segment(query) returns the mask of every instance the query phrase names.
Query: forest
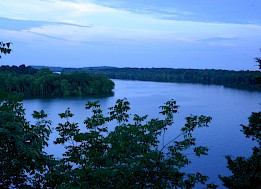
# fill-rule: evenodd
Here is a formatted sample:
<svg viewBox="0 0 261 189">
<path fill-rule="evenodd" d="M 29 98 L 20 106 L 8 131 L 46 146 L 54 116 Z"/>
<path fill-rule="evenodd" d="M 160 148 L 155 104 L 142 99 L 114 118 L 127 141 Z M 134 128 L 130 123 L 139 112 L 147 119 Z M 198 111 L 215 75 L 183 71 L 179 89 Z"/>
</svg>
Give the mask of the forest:
<svg viewBox="0 0 261 189">
<path fill-rule="evenodd" d="M 184 69 L 162 68 L 123 68 L 107 67 L 87 68 L 89 67 L 77 69 L 73 68 L 66 68 L 62 69 L 62 73 L 68 74 L 73 72 L 76 70 L 80 70 L 93 75 L 103 75 L 109 78 L 113 79 L 136 80 L 146 81 L 165 82 L 190 83 L 206 84 L 208 85 L 212 84 L 217 85 L 222 85 L 225 87 L 250 90 L 260 90 L 256 78 L 261 77 L 261 71 L 232 71 L 226 70 L 204 69 Z"/>
<path fill-rule="evenodd" d="M 48 97 L 50 98 L 59 97 L 82 96 L 87 96 L 94 95 L 98 96 L 107 95 L 113 95 L 112 89 L 114 88 L 114 83 L 110 80 L 103 76 L 95 76 L 82 72 L 76 72 L 69 75 L 53 73 L 53 72 L 46 68 L 38 70 L 29 66 L 21 65 L 19 67 L 15 66 L 1 66 L 0 69 L 0 90 L 3 97 L 6 94 L 17 94 L 25 98 L 44 98 Z"/>
</svg>

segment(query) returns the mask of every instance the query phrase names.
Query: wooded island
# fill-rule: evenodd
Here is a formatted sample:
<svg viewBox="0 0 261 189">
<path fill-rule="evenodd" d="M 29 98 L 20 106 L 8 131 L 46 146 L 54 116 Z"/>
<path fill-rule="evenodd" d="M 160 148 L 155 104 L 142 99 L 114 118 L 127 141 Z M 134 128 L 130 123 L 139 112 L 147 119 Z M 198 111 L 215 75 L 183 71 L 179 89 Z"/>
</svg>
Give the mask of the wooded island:
<svg viewBox="0 0 261 189">
<path fill-rule="evenodd" d="M 104 76 L 94 76 L 87 73 L 81 72 L 75 72 L 71 74 L 60 74 L 54 73 L 47 68 L 39 69 L 41 70 L 35 69 L 29 66 L 22 65 L 18 67 L 16 66 L 1 66 L 0 69 L 0 92 L 2 96 L 12 94 L 17 94 L 22 95 L 23 98 L 41 98 L 52 97 L 50 98 L 59 97 L 79 96 L 108 95 L 113 95 L 112 90 L 115 84 Z"/>
</svg>

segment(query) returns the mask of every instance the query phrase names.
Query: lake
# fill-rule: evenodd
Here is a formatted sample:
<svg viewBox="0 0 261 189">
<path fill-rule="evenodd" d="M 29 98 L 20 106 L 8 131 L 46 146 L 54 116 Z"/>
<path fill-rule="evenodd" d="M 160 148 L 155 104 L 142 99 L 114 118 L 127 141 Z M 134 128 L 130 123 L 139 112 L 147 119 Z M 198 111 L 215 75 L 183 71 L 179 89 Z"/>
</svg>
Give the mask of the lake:
<svg viewBox="0 0 261 189">
<path fill-rule="evenodd" d="M 169 140 L 177 135 L 178 130 L 185 122 L 185 118 L 191 114 L 196 115 L 205 115 L 213 118 L 209 128 L 203 128 L 194 132 L 199 144 L 207 146 L 210 150 L 208 156 L 192 159 L 192 165 L 185 169 L 188 171 L 199 171 L 209 176 L 210 180 L 220 185 L 219 179 L 217 178 L 218 174 L 229 175 L 229 170 L 226 169 L 226 162 L 225 155 L 242 156 L 249 156 L 252 152 L 252 148 L 255 143 L 245 137 L 241 131 L 241 124 L 248 125 L 248 118 L 253 111 L 260 111 L 261 92 L 255 92 L 226 88 L 222 86 L 191 84 L 164 83 L 156 82 L 112 80 L 115 82 L 114 96 L 101 98 L 75 98 L 53 99 L 40 99 L 24 100 L 23 104 L 27 115 L 28 120 L 33 120 L 31 115 L 34 109 L 38 111 L 42 109 L 48 114 L 48 118 L 52 121 L 52 126 L 55 127 L 61 120 L 57 114 L 64 112 L 68 106 L 75 115 L 72 120 L 81 124 L 90 113 L 85 110 L 85 105 L 88 100 L 99 100 L 104 111 L 115 104 L 116 100 L 126 97 L 131 102 L 131 112 L 135 113 L 139 115 L 144 115 L 148 114 L 150 118 L 154 118 L 159 117 L 158 112 L 160 111 L 159 107 L 165 102 L 171 99 L 176 100 L 179 107 L 179 113 L 174 116 L 174 126 L 168 129 L 164 140 Z M 46 151 L 51 154 L 54 154 L 58 157 L 62 157 L 63 149 L 52 144 L 52 142 L 58 134 L 54 131 L 50 138 L 50 144 Z"/>
</svg>

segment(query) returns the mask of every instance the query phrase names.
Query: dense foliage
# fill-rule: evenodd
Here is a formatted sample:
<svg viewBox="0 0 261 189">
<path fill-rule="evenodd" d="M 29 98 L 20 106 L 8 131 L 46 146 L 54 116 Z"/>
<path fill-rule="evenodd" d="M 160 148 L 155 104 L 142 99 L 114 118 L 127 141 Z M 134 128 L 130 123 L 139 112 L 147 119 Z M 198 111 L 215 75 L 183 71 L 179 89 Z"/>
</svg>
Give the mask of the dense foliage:
<svg viewBox="0 0 261 189">
<path fill-rule="evenodd" d="M 22 94 L 24 98 L 39 97 L 55 97 L 78 96 L 101 95 L 111 95 L 114 87 L 114 83 L 110 80 L 103 76 L 91 76 L 87 73 L 79 72 L 68 75 L 58 74 L 53 73 L 48 69 L 44 69 L 38 70 L 22 65 L 18 67 L 16 66 L 8 67 L 10 66 L 2 66 L 0 69 L 0 89 L 2 96 L 6 94 Z"/>
<path fill-rule="evenodd" d="M 31 188 L 28 186 L 33 185 L 37 188 L 40 188 L 44 175 L 48 172 L 51 162 L 55 162 L 52 156 L 46 154 L 43 150 L 46 145 L 49 138 L 50 131 L 50 122 L 45 120 L 46 115 L 43 111 L 39 112 L 34 112 L 34 116 L 37 120 L 35 125 L 29 123 L 25 118 L 24 110 L 21 104 L 13 101 L 1 101 L 0 104 L 0 175 L 0 188 Z"/>
<path fill-rule="evenodd" d="M 103 113 L 98 102 L 87 102 L 86 109 L 91 110 L 93 114 L 87 118 L 84 122 L 86 128 L 81 130 L 78 123 L 71 123 L 70 119 L 73 115 L 69 109 L 58 115 L 66 121 L 59 124 L 56 128 L 59 134 L 54 143 L 64 145 L 66 150 L 61 159 L 57 160 L 44 152 L 50 132 L 50 122 L 45 120 L 46 115 L 43 111 L 39 112 L 34 112 L 34 117 L 38 120 L 35 126 L 26 121 L 24 117 L 24 111 L 20 103 L 4 101 L 0 104 L 0 150 L 0 171 L 0 187 L 7 188 L 100 188 L 193 188 L 196 183 L 205 184 L 208 177 L 198 173 L 186 173 L 181 169 L 190 163 L 189 156 L 195 155 L 197 156 L 206 155 L 209 150 L 205 147 L 196 145 L 196 140 L 193 136 L 193 131 L 198 128 L 207 127 L 211 119 L 210 117 L 202 116 L 190 116 L 186 118 L 186 124 L 180 128 L 180 133 L 173 133 L 173 139 L 170 141 L 164 141 L 164 135 L 166 130 L 173 125 L 173 116 L 177 111 L 178 107 L 174 100 L 166 102 L 161 108 L 160 114 L 163 119 L 158 118 L 147 120 L 147 116 L 139 116 L 135 114 L 132 118 L 128 112 L 130 108 L 129 103 L 125 98 L 117 101 L 113 107 L 109 108 L 109 112 L 108 117 Z M 208 188 L 215 188 L 215 185 L 209 183 Z"/>
<path fill-rule="evenodd" d="M 0 67 L 0 73 L 5 72 L 7 72 L 18 75 L 27 74 L 32 75 L 37 73 L 38 71 L 38 70 L 33 68 L 29 66 L 22 65 L 18 66 L 12 66 L 4 65 Z"/>
<path fill-rule="evenodd" d="M 99 68 L 80 68 L 82 69 L 67 68 L 63 69 L 63 73 L 70 73 L 76 70 L 84 71 L 90 74 L 97 75 L 103 75 L 109 78 L 114 79 L 139 80 L 146 81 L 167 82 L 190 83 L 210 84 L 221 85 L 227 87 L 243 89 L 254 90 L 260 90 L 257 83 L 256 78 L 261 76 L 261 72 L 257 71 L 239 71 L 217 70 L 182 69 L 160 68 L 124 68 L 104 67 Z"/>
<path fill-rule="evenodd" d="M 233 158 L 230 156 L 226 157 L 228 164 L 227 168 L 228 167 L 232 174 L 231 176 L 223 176 L 225 177 L 220 176 L 220 178 L 225 186 L 228 188 L 233 189 L 249 189 L 247 188 L 256 189 L 260 189 L 261 187 L 261 112 L 253 112 L 251 116 L 249 118 L 249 125 L 247 126 L 243 126 L 243 132 L 246 136 L 250 138 L 250 137 L 258 143 L 253 149 L 253 154 L 249 157 L 248 158 L 239 156 L 239 157 Z"/>
<path fill-rule="evenodd" d="M 84 121 L 87 131 L 81 131 L 77 123 L 70 123 L 69 118 L 73 116 L 69 109 L 59 115 L 67 121 L 60 125 L 55 129 L 60 133 L 60 137 L 56 139 L 55 143 L 61 144 L 65 145 L 66 151 L 62 160 L 65 165 L 75 165 L 63 170 L 62 177 L 55 181 L 56 186 L 62 186 L 66 188 L 166 188 L 193 188 L 196 183 L 205 183 L 208 177 L 198 173 L 189 174 L 182 171 L 182 168 L 190 163 L 187 153 L 189 152 L 197 156 L 206 155 L 208 150 L 206 147 L 196 145 L 196 139 L 192 136 L 194 129 L 202 127 L 208 127 L 211 118 L 204 116 L 190 116 L 186 118 L 187 122 L 184 127 L 181 128 L 180 133 L 173 133 L 173 140 L 166 142 L 163 135 L 168 128 L 173 125 L 173 114 L 177 112 L 178 107 L 174 100 L 166 102 L 161 108 L 160 114 L 165 118 L 161 119 L 153 119 L 146 121 L 147 116 L 139 116 L 135 114 L 133 118 L 133 123 L 130 119 L 129 108 L 129 103 L 125 98 L 117 101 L 115 106 L 109 108 L 109 116 L 105 116 L 97 102 L 87 102 L 86 109 L 92 110 L 93 115 Z M 114 125 L 114 129 L 109 128 L 111 121 Z"/>
</svg>

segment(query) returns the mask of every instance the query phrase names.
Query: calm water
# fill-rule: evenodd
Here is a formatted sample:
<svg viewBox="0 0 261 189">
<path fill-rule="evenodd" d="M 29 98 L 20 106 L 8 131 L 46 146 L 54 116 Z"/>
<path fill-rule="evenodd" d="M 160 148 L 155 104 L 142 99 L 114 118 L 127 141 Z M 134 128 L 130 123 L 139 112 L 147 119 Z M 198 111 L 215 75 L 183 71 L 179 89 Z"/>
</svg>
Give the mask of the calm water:
<svg viewBox="0 0 261 189">
<path fill-rule="evenodd" d="M 193 158 L 191 167 L 190 165 L 187 171 L 200 171 L 209 176 L 211 180 L 220 185 L 217 174 L 228 175 L 229 171 L 226 168 L 226 164 L 225 155 L 242 156 L 249 156 L 251 153 L 251 148 L 254 144 L 250 139 L 246 139 L 241 130 L 240 124 L 248 124 L 248 118 L 253 111 L 260 111 L 261 92 L 251 92 L 225 88 L 221 86 L 211 86 L 196 84 L 157 83 L 155 82 L 130 81 L 114 80 L 115 84 L 114 97 L 98 98 L 80 98 L 58 99 L 43 99 L 25 100 L 24 103 L 28 119 L 32 121 L 31 113 L 35 110 L 45 110 L 53 124 L 53 128 L 61 121 L 58 114 L 64 112 L 68 106 L 75 115 L 72 120 L 79 123 L 83 122 L 87 115 L 91 115 L 85 109 L 85 105 L 88 100 L 99 100 L 104 110 L 114 105 L 117 99 L 126 97 L 131 102 L 131 112 L 141 115 L 149 114 L 149 117 L 158 117 L 159 107 L 165 102 L 171 99 L 175 99 L 180 107 L 179 112 L 174 119 L 175 123 L 173 127 L 168 130 L 166 134 L 165 140 L 169 140 L 177 134 L 178 130 L 185 122 L 185 117 L 191 114 L 211 116 L 213 119 L 209 128 L 202 128 L 195 132 L 199 144 L 206 145 L 210 150 L 208 156 L 199 158 Z M 53 145 L 51 141 L 53 141 L 58 133 L 54 132 L 51 136 L 49 148 L 45 151 L 60 157 L 64 149 Z"/>
</svg>

